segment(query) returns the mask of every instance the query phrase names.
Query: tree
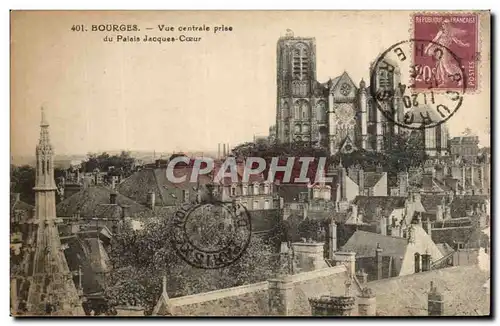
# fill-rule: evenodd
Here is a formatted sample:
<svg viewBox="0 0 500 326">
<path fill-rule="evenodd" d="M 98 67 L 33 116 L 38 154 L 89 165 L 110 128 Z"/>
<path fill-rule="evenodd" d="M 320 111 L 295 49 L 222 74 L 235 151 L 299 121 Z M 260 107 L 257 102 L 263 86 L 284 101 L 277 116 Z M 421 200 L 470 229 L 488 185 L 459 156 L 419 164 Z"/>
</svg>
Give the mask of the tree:
<svg viewBox="0 0 500 326">
<path fill-rule="evenodd" d="M 19 193 L 21 200 L 29 204 L 34 205 L 35 203 L 35 193 L 33 189 L 35 187 L 36 171 L 35 167 L 27 165 L 19 166 L 11 165 L 10 174 L 10 193 Z M 64 175 L 64 170 L 55 167 L 54 172 L 55 181 L 61 176 Z M 58 195 L 55 199 L 59 200 Z"/>
<path fill-rule="evenodd" d="M 83 171 L 89 173 L 93 172 L 97 169 L 102 172 L 108 172 L 111 174 L 116 173 L 117 170 L 120 174 L 124 176 L 129 176 L 133 172 L 135 160 L 132 156 L 131 158 L 130 152 L 123 151 L 118 155 L 111 155 L 105 152 L 99 154 L 93 153 L 89 153 L 86 160 L 82 163 L 82 167 Z M 113 171 L 109 171 L 111 167 Z"/>
<path fill-rule="evenodd" d="M 178 256 L 168 240 L 171 236 L 169 224 L 166 219 L 151 219 L 145 223 L 143 229 L 134 231 L 127 228 L 123 233 L 116 235 L 112 242 L 109 254 L 113 269 L 108 278 L 105 293 L 110 305 L 127 304 L 135 304 L 145 306 L 147 313 L 151 312 L 161 294 L 163 275 L 167 277 L 167 290 L 170 297 L 177 297 L 263 281 L 274 276 L 276 269 L 276 257 L 271 247 L 258 237 L 252 237 L 249 246 L 241 258 L 227 267 L 214 270 L 197 269 L 189 265 Z"/>
</svg>

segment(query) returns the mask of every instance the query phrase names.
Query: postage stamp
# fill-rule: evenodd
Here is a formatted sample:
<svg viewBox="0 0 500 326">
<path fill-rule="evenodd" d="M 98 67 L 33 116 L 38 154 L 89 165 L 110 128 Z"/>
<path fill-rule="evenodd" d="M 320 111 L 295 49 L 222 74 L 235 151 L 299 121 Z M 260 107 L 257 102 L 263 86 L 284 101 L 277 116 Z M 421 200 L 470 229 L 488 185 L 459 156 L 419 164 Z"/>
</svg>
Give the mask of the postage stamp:
<svg viewBox="0 0 500 326">
<path fill-rule="evenodd" d="M 401 41 L 390 46 L 376 60 L 370 77 L 371 81 L 370 91 L 378 110 L 384 115 L 386 119 L 401 127 L 409 129 L 421 129 L 432 128 L 444 123 L 452 117 L 462 105 L 466 89 L 467 77 L 458 57 L 448 48 L 434 41 L 411 39 Z M 444 89 L 440 85 L 441 80 L 437 74 L 424 75 L 422 65 L 413 63 L 410 57 L 415 48 L 422 49 L 432 47 L 438 65 L 443 60 L 447 60 L 449 65 L 456 67 L 455 71 L 447 77 L 446 83 L 448 88 Z M 388 85 L 386 80 L 394 80 L 393 85 Z M 424 57 L 425 54 L 413 56 L 417 58 Z"/>
<path fill-rule="evenodd" d="M 478 87 L 478 62 L 480 58 L 478 27 L 478 14 L 468 13 L 449 14 L 445 13 L 419 13 L 412 16 L 413 34 L 413 39 L 433 41 L 424 48 L 415 46 L 413 54 L 414 63 L 421 71 L 415 79 L 415 89 L 428 88 L 426 80 L 433 79 L 437 81 L 435 90 L 456 90 L 461 87 L 461 82 L 455 84 L 455 76 L 463 69 L 465 73 L 467 91 L 475 91 Z M 449 50 L 442 53 L 436 45 L 441 45 Z M 461 61 L 457 62 L 450 56 L 451 51 Z"/>
</svg>

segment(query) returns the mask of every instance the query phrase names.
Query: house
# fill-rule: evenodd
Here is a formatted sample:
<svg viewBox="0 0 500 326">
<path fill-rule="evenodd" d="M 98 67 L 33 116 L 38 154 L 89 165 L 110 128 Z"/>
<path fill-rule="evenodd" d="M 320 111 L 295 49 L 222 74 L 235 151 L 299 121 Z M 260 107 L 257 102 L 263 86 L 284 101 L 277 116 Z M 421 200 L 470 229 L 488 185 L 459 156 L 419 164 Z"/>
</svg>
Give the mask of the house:
<svg viewBox="0 0 500 326">
<path fill-rule="evenodd" d="M 165 277 L 162 293 L 153 312 L 153 316 L 308 316 L 319 313 L 315 303 L 325 297 L 324 308 L 328 306 L 328 312 L 324 311 L 323 316 L 425 316 L 429 315 L 450 316 L 462 316 L 466 315 L 485 316 L 490 315 L 489 273 L 475 266 L 462 266 L 441 269 L 367 282 L 351 276 L 351 262 L 341 260 L 340 256 L 335 266 L 276 278 L 257 283 L 180 297 L 172 297 L 168 296 Z M 435 309 L 431 302 L 438 294 L 439 309 Z"/>
<path fill-rule="evenodd" d="M 405 233 L 405 237 L 398 237 L 357 230 L 340 250 L 343 251 L 356 252 L 356 270 L 364 270 L 368 275 L 368 280 L 372 280 L 384 278 L 401 276 L 421 272 L 423 264 L 432 264 L 432 262 L 441 259 L 443 255 L 426 230 L 420 224 L 411 224 L 407 229 Z M 426 257 L 431 261 L 425 262 Z"/>
<path fill-rule="evenodd" d="M 355 165 L 348 168 L 348 177 L 354 181 L 358 185 L 359 189 L 359 195 L 364 196 L 387 196 L 388 192 L 387 183 L 387 172 L 383 171 L 381 166 L 377 166 L 376 171 L 364 171 L 361 166 Z"/>
<path fill-rule="evenodd" d="M 96 226 L 105 225 L 114 232 L 119 232 L 119 229 L 124 222 L 128 220 L 132 223 L 133 219 L 139 221 L 153 216 L 153 211 L 147 207 L 140 204 L 104 186 L 88 186 L 72 196 L 67 198 L 56 206 L 56 210 L 57 216 L 61 218 L 67 223 L 73 225 L 78 231 L 78 225 L 85 224 L 91 224 Z"/>
</svg>

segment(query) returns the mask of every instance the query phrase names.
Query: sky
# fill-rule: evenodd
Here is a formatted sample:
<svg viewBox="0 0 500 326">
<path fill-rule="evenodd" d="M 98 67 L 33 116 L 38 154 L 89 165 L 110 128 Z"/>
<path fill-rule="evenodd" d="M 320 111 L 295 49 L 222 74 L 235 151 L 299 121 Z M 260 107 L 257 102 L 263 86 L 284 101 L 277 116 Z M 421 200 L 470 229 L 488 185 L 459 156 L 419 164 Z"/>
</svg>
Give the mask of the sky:
<svg viewBox="0 0 500 326">
<path fill-rule="evenodd" d="M 16 156 L 33 155 L 39 138 L 40 107 L 44 106 L 50 125 L 51 141 L 57 154 L 82 154 L 107 150 L 188 151 L 216 151 L 218 143 L 236 144 L 252 140 L 254 135 L 267 136 L 269 126 L 275 123 L 276 107 L 276 41 L 290 28 L 296 36 L 316 37 L 317 79 L 322 82 L 347 72 L 357 85 L 361 79 L 369 80 L 369 65 L 379 54 L 397 42 L 411 38 L 410 13 L 402 11 L 372 12 L 351 11 L 211 12 L 144 11 L 140 12 L 13 12 L 11 18 L 11 155 Z M 478 93 L 465 95 L 463 107 L 447 122 L 451 135 L 458 135 L 467 127 L 479 136 L 481 145 L 489 146 L 490 105 L 489 84 L 489 20 L 483 19 L 481 32 L 482 62 Z M 191 36 L 202 38 L 199 42 L 148 43 L 122 42 L 104 42 L 103 37 L 119 35 L 142 37 L 146 35 L 168 37 Z M 91 32 L 91 26 L 99 24 L 136 24 L 140 30 L 135 32 Z M 212 27 L 210 32 L 159 32 L 157 25 L 178 26 L 204 25 Z M 213 33 L 213 26 L 232 27 L 232 31 Z M 82 24 L 88 31 L 71 31 L 72 26 Z"/>
</svg>

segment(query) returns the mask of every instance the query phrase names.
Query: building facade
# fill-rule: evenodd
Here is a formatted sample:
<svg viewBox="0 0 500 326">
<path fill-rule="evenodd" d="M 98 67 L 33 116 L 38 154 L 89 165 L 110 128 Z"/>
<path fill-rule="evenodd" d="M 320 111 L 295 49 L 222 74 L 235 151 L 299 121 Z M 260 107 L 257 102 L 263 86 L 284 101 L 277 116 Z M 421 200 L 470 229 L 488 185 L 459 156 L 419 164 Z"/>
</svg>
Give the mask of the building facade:
<svg viewBox="0 0 500 326">
<path fill-rule="evenodd" d="M 276 138 L 279 143 L 308 142 L 315 146 L 327 148 L 330 153 L 334 154 L 341 150 L 347 152 L 362 148 L 368 150 L 383 151 L 384 137 L 389 137 L 398 131 L 398 127 L 384 116 L 370 96 L 369 87 L 362 79 L 357 85 L 346 72 L 324 83 L 318 82 L 316 78 L 316 47 L 314 38 L 294 37 L 292 32 L 288 31 L 287 35 L 279 39 L 277 45 L 277 95 Z M 375 79 L 377 89 L 382 88 L 396 90 L 399 83 L 400 74 L 396 64 L 396 69 L 391 73 L 384 71 L 377 72 Z M 395 112 L 402 112 L 396 109 L 402 104 L 397 94 L 394 99 Z M 399 121 L 400 117 L 395 116 L 394 120 Z"/>
<path fill-rule="evenodd" d="M 352 80 L 348 73 L 344 72 L 339 76 L 322 83 L 316 80 L 316 65 L 317 59 L 315 38 L 307 37 L 295 37 L 289 29 L 286 35 L 277 41 L 277 97 L 276 124 L 270 131 L 270 138 L 280 143 L 306 142 L 314 146 L 325 148 L 332 155 L 338 152 L 348 153 L 358 149 L 374 151 L 384 151 L 385 143 L 390 144 L 393 136 L 403 131 L 395 122 L 404 121 L 404 113 L 400 88 L 400 71 L 397 63 L 386 59 L 386 62 L 395 68 L 391 71 L 379 68 L 376 72 L 373 63 L 369 70 L 373 89 L 391 91 L 394 95 L 389 107 L 383 107 L 371 96 L 370 87 L 363 79 L 358 84 Z M 448 155 L 448 131 L 444 123 L 435 128 L 428 128 L 419 133 L 423 141 L 426 153 L 431 156 L 441 156 Z M 381 111 L 394 112 L 390 120 Z"/>
</svg>

